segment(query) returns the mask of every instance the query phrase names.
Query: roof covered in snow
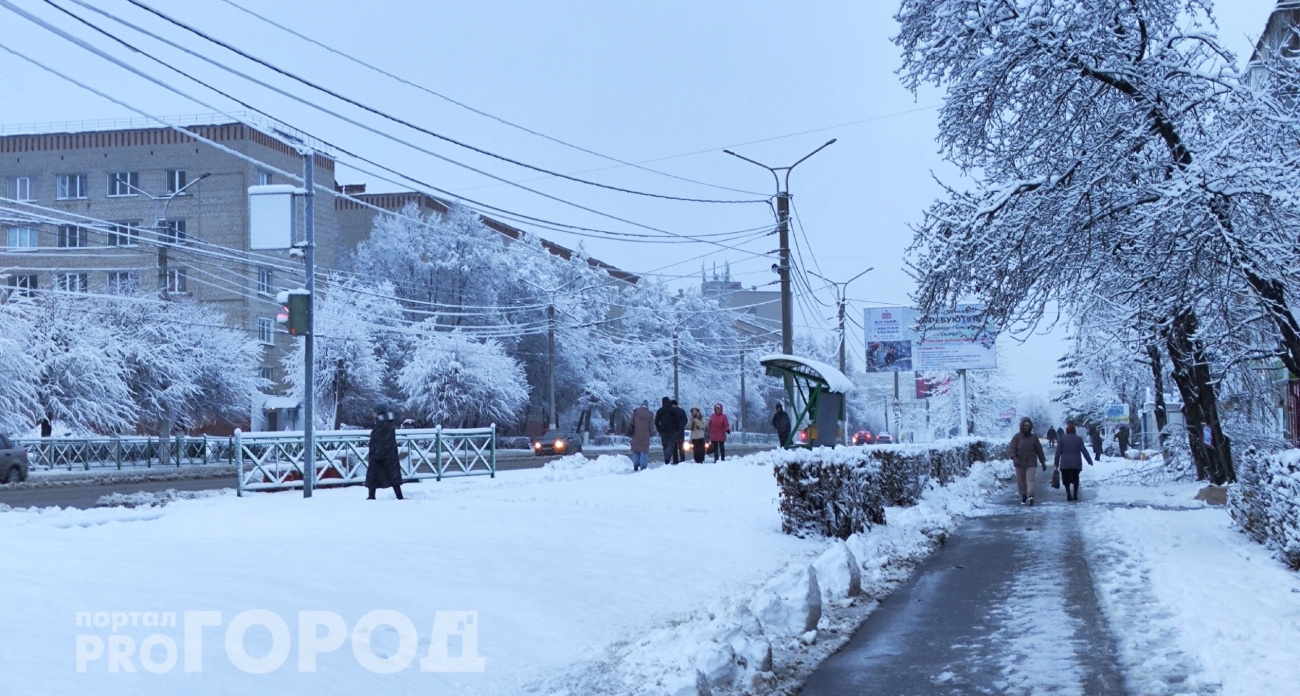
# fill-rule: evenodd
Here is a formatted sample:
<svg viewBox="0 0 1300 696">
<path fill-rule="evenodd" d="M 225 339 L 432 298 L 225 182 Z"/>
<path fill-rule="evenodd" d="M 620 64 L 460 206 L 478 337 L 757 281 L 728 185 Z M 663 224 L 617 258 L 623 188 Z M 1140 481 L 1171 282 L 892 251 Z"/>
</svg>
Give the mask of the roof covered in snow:
<svg viewBox="0 0 1300 696">
<path fill-rule="evenodd" d="M 808 377 L 820 380 L 827 384 L 827 391 L 834 393 L 847 393 L 853 390 L 854 385 L 850 379 L 837 369 L 823 362 L 797 356 L 781 354 L 773 354 L 760 357 L 760 365 L 781 368 Z"/>
</svg>

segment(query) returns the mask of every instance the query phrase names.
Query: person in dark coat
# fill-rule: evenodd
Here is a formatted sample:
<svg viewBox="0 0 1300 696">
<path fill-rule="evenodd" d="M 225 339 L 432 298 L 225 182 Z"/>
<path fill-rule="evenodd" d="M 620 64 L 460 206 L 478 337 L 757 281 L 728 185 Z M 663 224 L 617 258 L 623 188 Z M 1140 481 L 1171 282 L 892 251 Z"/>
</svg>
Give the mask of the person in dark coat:
<svg viewBox="0 0 1300 696">
<path fill-rule="evenodd" d="M 402 500 L 400 460 L 395 431 L 394 414 L 381 404 L 374 408 L 375 422 L 370 433 L 366 482 L 369 494 L 367 499 L 374 500 L 377 488 L 393 488 L 397 499 Z"/>
<path fill-rule="evenodd" d="M 656 411 L 654 421 L 656 430 L 660 437 L 663 448 L 664 462 L 666 464 L 681 462 L 681 452 L 684 424 L 679 424 L 675 408 L 670 398 L 665 396 L 662 400 L 661 408 Z"/>
<path fill-rule="evenodd" d="M 1067 501 L 1077 501 L 1080 476 L 1084 459 L 1090 467 L 1094 463 L 1089 455 L 1083 439 L 1076 434 L 1075 426 L 1071 425 L 1066 427 L 1065 434 L 1060 436 L 1058 446 L 1054 456 L 1054 465 L 1060 472 L 1063 485 L 1067 493 Z"/>
<path fill-rule="evenodd" d="M 47 438 L 51 437 L 52 429 L 51 423 L 48 419 L 42 418 L 40 422 L 40 438 Z"/>
<path fill-rule="evenodd" d="M 779 444 L 779 448 L 785 448 L 789 446 L 790 442 L 790 436 L 792 425 L 789 415 L 785 411 L 779 402 L 776 406 L 776 410 L 771 422 L 778 436 Z"/>
<path fill-rule="evenodd" d="M 1049 428 L 1046 434 L 1046 438 L 1048 442 L 1051 447 L 1055 448 L 1058 438 L 1058 433 L 1055 427 L 1049 427 Z"/>
<path fill-rule="evenodd" d="M 1010 453 L 1017 477 L 1018 490 L 1022 498 L 1022 504 L 1034 505 L 1035 479 L 1034 468 L 1040 465 L 1046 471 L 1046 459 L 1039 437 L 1032 432 L 1033 424 L 1029 418 L 1023 418 L 1020 423 L 1020 430 L 1010 441 Z"/>
<path fill-rule="evenodd" d="M 1130 443 L 1130 434 L 1127 425 L 1121 425 L 1116 433 L 1116 437 L 1121 458 L 1126 458 L 1126 452 Z"/>
<path fill-rule="evenodd" d="M 1096 460 L 1100 461 L 1102 457 L 1103 440 L 1100 426 L 1089 427 L 1089 439 Z"/>
<path fill-rule="evenodd" d="M 686 411 L 679 406 L 677 400 L 673 399 L 670 403 L 676 427 L 675 431 L 678 436 L 678 446 L 674 448 L 672 465 L 680 464 L 684 459 L 684 453 L 682 444 L 690 419 Z"/>
</svg>

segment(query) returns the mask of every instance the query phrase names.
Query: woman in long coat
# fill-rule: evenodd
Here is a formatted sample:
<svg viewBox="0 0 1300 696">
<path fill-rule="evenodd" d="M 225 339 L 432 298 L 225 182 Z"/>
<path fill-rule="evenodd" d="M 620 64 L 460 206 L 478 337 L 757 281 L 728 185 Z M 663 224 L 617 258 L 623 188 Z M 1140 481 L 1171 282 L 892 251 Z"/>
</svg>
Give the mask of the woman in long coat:
<svg viewBox="0 0 1300 696">
<path fill-rule="evenodd" d="M 400 458 L 395 433 L 394 414 L 382 405 L 374 408 L 375 422 L 370 433 L 366 482 L 369 493 L 368 499 L 374 500 L 377 488 L 393 488 L 397 499 L 403 499 L 401 488 L 402 479 L 400 467 Z"/>
<path fill-rule="evenodd" d="M 1078 495 L 1080 475 L 1084 459 L 1091 467 L 1094 463 L 1088 453 L 1083 439 L 1077 435 L 1075 426 L 1069 425 L 1059 439 L 1059 444 L 1054 457 L 1056 468 L 1060 470 L 1063 484 L 1067 494 L 1067 501 L 1078 501 Z"/>
<path fill-rule="evenodd" d="M 654 426 L 654 414 L 648 409 L 648 402 L 643 402 L 639 408 L 635 409 L 631 417 L 629 425 L 630 446 L 634 468 L 634 472 L 648 468 L 651 431 Z"/>
<path fill-rule="evenodd" d="M 725 460 L 725 444 L 727 437 L 731 430 L 729 420 L 723 412 L 723 404 L 715 403 L 713 411 L 709 418 L 708 425 L 708 435 L 713 447 L 714 461 Z"/>
<path fill-rule="evenodd" d="M 1032 433 L 1033 423 L 1029 418 L 1023 418 L 1020 424 L 1020 429 L 1010 442 L 1010 452 L 1017 477 L 1018 490 L 1022 498 L 1022 504 L 1034 505 L 1035 480 L 1034 467 L 1040 465 L 1046 470 L 1045 456 L 1041 443 L 1036 435 Z"/>
</svg>

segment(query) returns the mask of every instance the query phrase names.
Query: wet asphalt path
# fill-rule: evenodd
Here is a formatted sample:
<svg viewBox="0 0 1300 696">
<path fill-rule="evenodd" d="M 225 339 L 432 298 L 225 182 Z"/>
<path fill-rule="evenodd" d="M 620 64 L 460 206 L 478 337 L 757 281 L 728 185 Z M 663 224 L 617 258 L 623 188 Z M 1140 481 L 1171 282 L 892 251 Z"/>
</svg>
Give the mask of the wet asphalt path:
<svg viewBox="0 0 1300 696">
<path fill-rule="evenodd" d="M 1037 506 L 1022 506 L 1014 488 L 996 499 L 992 513 L 966 521 L 908 580 L 884 600 L 847 645 L 820 666 L 802 689 L 803 696 L 897 696 L 991 694 L 1040 694 L 1117 695 L 1126 693 L 1116 657 L 1115 643 L 1100 612 L 1078 530 L 1077 505 L 1065 503 L 1063 490 L 1049 488 L 1050 471 L 1037 473 Z"/>
</svg>

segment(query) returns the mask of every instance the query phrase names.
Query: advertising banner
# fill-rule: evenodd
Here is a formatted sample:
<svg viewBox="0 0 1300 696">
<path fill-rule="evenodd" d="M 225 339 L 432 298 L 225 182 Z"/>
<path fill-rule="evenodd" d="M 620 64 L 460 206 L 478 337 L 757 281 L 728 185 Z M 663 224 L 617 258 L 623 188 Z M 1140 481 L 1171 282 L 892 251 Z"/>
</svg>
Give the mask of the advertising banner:
<svg viewBox="0 0 1300 696">
<path fill-rule="evenodd" d="M 1114 404 L 1105 406 L 1105 419 L 1108 423 L 1115 424 L 1128 424 L 1130 421 L 1130 410 L 1128 404 Z"/>
<path fill-rule="evenodd" d="M 977 305 L 959 305 L 954 312 L 936 315 L 923 327 L 917 326 L 917 314 L 914 309 L 905 307 L 871 308 L 864 311 L 865 340 L 867 348 L 865 372 L 929 371 L 997 368 L 993 337 L 982 331 L 979 316 L 983 308 Z"/>
</svg>

